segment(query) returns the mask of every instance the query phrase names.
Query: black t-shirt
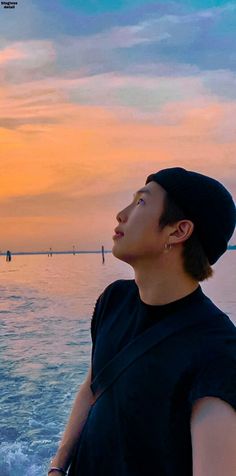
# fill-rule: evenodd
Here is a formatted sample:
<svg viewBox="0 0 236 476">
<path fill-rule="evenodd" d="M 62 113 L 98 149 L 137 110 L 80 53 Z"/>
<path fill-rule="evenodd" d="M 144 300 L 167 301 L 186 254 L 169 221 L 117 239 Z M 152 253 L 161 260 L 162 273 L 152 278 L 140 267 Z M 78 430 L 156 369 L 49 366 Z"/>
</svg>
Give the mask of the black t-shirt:
<svg viewBox="0 0 236 476">
<path fill-rule="evenodd" d="M 119 378 L 92 406 L 81 435 L 78 448 L 69 474 L 75 476 L 192 476 L 192 457 L 190 423 L 192 405 L 196 399 L 205 396 L 214 396 L 223 399 L 236 409 L 236 329 L 230 319 L 211 302 L 203 293 L 200 286 L 191 294 L 174 302 L 159 306 L 146 305 L 140 298 L 138 288 L 134 280 L 118 280 L 108 286 L 96 302 L 91 324 L 92 344 L 92 374 L 94 378 L 101 370 L 123 347 L 148 328 L 161 321 L 174 319 L 177 311 L 191 320 L 195 315 L 196 306 L 206 313 L 214 315 L 214 326 L 207 321 L 181 330 L 150 350 L 129 367 Z"/>
</svg>

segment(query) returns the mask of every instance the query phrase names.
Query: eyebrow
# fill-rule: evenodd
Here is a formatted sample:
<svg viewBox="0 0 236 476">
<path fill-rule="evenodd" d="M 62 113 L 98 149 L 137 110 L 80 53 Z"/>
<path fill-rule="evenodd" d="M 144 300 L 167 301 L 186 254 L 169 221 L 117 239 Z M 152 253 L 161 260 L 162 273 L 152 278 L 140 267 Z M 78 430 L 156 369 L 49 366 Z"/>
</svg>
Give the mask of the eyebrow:
<svg viewBox="0 0 236 476">
<path fill-rule="evenodd" d="M 133 194 L 134 197 L 142 193 L 145 193 L 151 195 L 151 194 L 150 190 L 146 188 L 143 188 L 139 190 Z"/>
</svg>

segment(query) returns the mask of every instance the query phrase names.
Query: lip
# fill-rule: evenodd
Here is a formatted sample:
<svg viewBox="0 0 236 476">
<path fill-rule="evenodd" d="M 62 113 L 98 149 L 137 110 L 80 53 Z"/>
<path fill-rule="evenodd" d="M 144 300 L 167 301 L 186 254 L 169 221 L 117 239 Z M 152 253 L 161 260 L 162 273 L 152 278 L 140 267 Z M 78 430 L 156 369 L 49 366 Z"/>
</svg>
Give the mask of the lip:
<svg viewBox="0 0 236 476">
<path fill-rule="evenodd" d="M 115 240 L 118 239 L 122 238 L 124 235 L 124 233 L 118 228 L 116 228 L 115 230 L 114 228 L 115 234 L 115 235 L 111 238 Z"/>
<path fill-rule="evenodd" d="M 121 240 L 119 239 L 123 238 L 124 235 L 121 235 L 117 234 L 119 235 L 115 235 L 111 238 L 114 240 Z"/>
</svg>

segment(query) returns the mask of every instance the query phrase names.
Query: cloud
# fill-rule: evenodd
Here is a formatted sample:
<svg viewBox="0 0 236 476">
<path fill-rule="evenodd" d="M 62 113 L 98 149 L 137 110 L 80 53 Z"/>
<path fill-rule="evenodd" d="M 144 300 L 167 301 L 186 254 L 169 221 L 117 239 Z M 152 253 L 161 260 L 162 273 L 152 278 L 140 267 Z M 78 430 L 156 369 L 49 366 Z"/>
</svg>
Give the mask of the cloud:
<svg viewBox="0 0 236 476">
<path fill-rule="evenodd" d="M 41 28 L 42 37 L 48 40 L 35 39 L 34 30 L 29 33 L 30 40 L 25 42 L 29 51 L 21 51 L 29 57 L 28 64 L 24 60 L 22 65 L 17 62 L 17 68 L 7 71 L 7 80 L 19 82 L 29 78 L 29 74 L 36 79 L 56 74 L 62 77 L 65 72 L 79 70 L 84 71 L 86 75 L 110 72 L 128 73 L 135 75 L 138 67 L 145 69 L 145 65 L 157 64 L 183 66 L 187 65 L 201 69 L 235 69 L 235 63 L 236 39 L 233 26 L 236 20 L 236 5 L 231 3 L 217 8 L 205 8 L 192 12 L 189 6 L 175 3 L 139 5 L 115 14 L 111 13 L 103 15 L 85 16 L 75 9 L 66 8 L 57 2 L 57 9 L 55 2 L 51 2 L 49 11 L 47 3 L 35 3 L 34 8 L 39 10 L 38 22 Z M 48 21 L 51 26 L 50 35 L 47 29 Z M 41 16 L 45 17 L 45 26 L 42 20 Z M 15 48 L 14 41 L 10 48 Z M 36 18 L 36 13 L 30 13 Z M 18 42 L 20 47 L 24 42 Z"/>
<path fill-rule="evenodd" d="M 130 202 L 132 193 L 140 187 L 149 173 L 165 167 L 180 166 L 214 176 L 224 182 L 236 195 L 235 182 L 236 167 L 235 162 L 236 143 L 233 137 L 228 140 L 224 133 L 224 121 L 236 115 L 236 105 L 232 103 L 210 102 L 206 99 L 166 103 L 152 121 L 137 120 L 136 114 L 133 119 L 125 109 L 110 110 L 91 107 L 71 106 L 71 122 L 52 124 L 42 137 L 37 136 L 26 138 L 17 130 L 3 131 L 1 138 L 1 175 L 4 179 L 1 188 L 0 210 L 2 235 L 2 246 L 28 248 L 35 249 L 39 246 L 62 246 L 79 236 L 80 246 L 96 248 L 101 241 L 109 247 L 111 232 L 114 228 L 116 213 Z M 91 222 L 96 231 L 91 236 Z"/>
<path fill-rule="evenodd" d="M 78 110 L 82 115 L 85 107 L 113 110 L 112 115 L 122 116 L 124 121 L 131 119 L 137 121 L 158 121 L 158 116 L 164 105 L 170 102 L 185 101 L 189 99 L 199 98 L 205 94 L 200 78 L 188 77 L 177 78 L 161 77 L 145 77 L 141 75 L 135 77 L 110 74 L 73 79 L 67 78 L 49 78 L 42 80 L 28 82 L 17 86 L 8 85 L 3 92 L 0 121 L 0 127 L 11 129 L 17 128 L 23 132 L 33 132 L 37 124 L 41 126 L 59 123 L 66 124 L 78 121 Z M 31 126 L 30 130 L 24 126 Z M 94 118 L 97 115 L 94 110 Z"/>
<path fill-rule="evenodd" d="M 55 216 L 59 216 L 69 212 L 70 210 L 75 208 L 75 201 L 65 194 L 57 192 L 52 192 L 50 193 L 46 193 L 26 195 L 14 196 L 14 195 L 9 198 L 0 200 L 1 217 L 26 217 Z"/>
<path fill-rule="evenodd" d="M 7 48 L 0 49 L 0 80 L 2 84 L 19 84 L 26 81 L 32 80 L 32 78 L 37 79 L 42 78 L 46 76 L 51 75 L 55 72 L 54 67 L 56 58 L 53 43 L 45 40 L 46 41 L 34 41 L 18 42 L 10 44 Z"/>
<path fill-rule="evenodd" d="M 2 240 L 15 242 L 17 235 L 23 249 L 26 242 L 34 249 L 37 243 L 60 243 L 77 235 L 86 244 L 96 245 L 98 237 L 107 241 L 116 212 L 128 203 L 133 192 L 142 185 L 146 176 L 159 168 L 178 165 L 212 175 L 223 180 L 235 194 L 235 154 L 236 150 L 234 118 L 236 113 L 235 88 L 235 26 L 236 6 L 232 4 L 216 8 L 208 8 L 210 1 L 202 2 L 194 9 L 191 2 L 144 2 L 141 6 L 134 2 L 125 2 L 121 10 L 85 15 L 79 8 L 79 1 L 71 9 L 71 4 L 55 0 L 23 0 L 12 16 L 1 13 L 0 63 L 1 135 L 1 159 L 0 166 L 2 178 L 0 208 Z M 97 234 L 89 234 L 92 222 Z"/>
<path fill-rule="evenodd" d="M 165 103 L 175 101 L 183 101 L 204 95 L 204 89 L 201 83 L 201 78 L 187 77 L 146 77 L 141 75 L 134 77 L 133 76 L 111 75 L 106 75 L 94 76 L 86 78 L 86 81 L 80 79 L 72 88 L 68 90 L 68 96 L 72 102 L 76 102 L 80 104 L 90 104 L 99 105 L 105 107 L 119 107 L 127 108 L 127 115 L 129 115 L 129 110 L 133 109 L 137 115 L 140 120 L 139 112 L 141 115 L 150 113 L 150 120 L 152 120 L 152 113 L 158 113 Z"/>
<path fill-rule="evenodd" d="M 121 106 L 127 101 L 130 92 L 130 101 L 134 106 L 140 101 L 140 106 L 146 102 L 147 106 L 152 103 L 148 89 L 146 94 L 142 91 L 121 91 L 116 95 L 112 84 L 108 85 L 107 78 L 115 76 L 133 77 L 135 83 L 137 75 L 147 76 L 180 77 L 193 76 L 197 78 L 206 70 L 211 71 L 213 79 L 216 70 L 227 71 L 236 67 L 236 38 L 232 29 L 227 28 L 236 16 L 236 6 L 231 4 L 221 7 L 189 12 L 186 7 L 177 8 L 175 3 L 164 5 L 141 5 L 136 11 L 143 11 L 143 17 L 137 14 L 129 25 L 131 10 L 125 10 L 117 20 L 120 25 L 108 25 L 96 33 L 84 34 L 79 28 L 76 35 L 56 35 L 53 40 L 31 40 L 14 42 L 2 48 L 0 55 L 0 80 L 3 86 L 26 84 L 31 88 L 33 82 L 37 83 L 40 90 L 39 81 L 50 80 L 50 84 L 55 83 L 55 88 L 58 92 L 64 80 L 65 88 L 59 91 L 69 91 L 69 99 L 86 104 L 100 104 L 102 99 L 106 105 L 110 96 L 112 105 L 120 96 Z M 97 92 L 93 81 L 88 77 L 95 77 L 101 87 L 97 102 L 93 94 Z M 211 93 L 216 94 L 218 86 L 220 96 L 223 91 L 220 79 Z M 72 86 L 72 79 L 77 80 L 78 88 Z M 81 79 L 87 82 L 87 86 L 81 83 Z M 229 89 L 225 88 L 226 94 L 230 94 Z M 156 95 L 153 90 L 154 106 Z M 71 15 L 72 10 L 68 9 L 68 14 Z M 107 96 L 107 86 L 110 92 Z M 127 15 L 125 21 L 122 16 Z M 174 99 L 170 92 L 170 99 Z M 209 75 L 208 85 L 211 80 Z"/>
<path fill-rule="evenodd" d="M 5 92 L 2 102 L 0 123 L 1 127 L 12 128 L 19 128 L 25 132 L 34 132 L 34 126 L 60 123 L 66 125 L 78 120 L 79 110 L 82 115 L 85 107 L 87 112 L 90 107 L 93 118 L 92 108 L 100 108 L 100 111 L 106 109 L 119 117 L 125 122 L 130 121 L 160 124 L 163 120 L 167 120 L 165 114 L 167 104 L 183 104 L 179 111 L 184 110 L 185 104 L 191 101 L 193 105 L 196 103 L 205 105 L 212 101 L 217 101 L 217 94 L 223 100 L 225 92 L 233 97 L 234 75 L 223 71 L 214 75 L 210 72 L 200 73 L 193 75 L 189 74 L 188 67 L 185 71 L 186 75 L 180 74 L 175 76 L 165 75 L 161 65 L 163 75 L 158 76 L 146 76 L 141 74 L 131 75 L 105 74 L 81 77 L 73 78 L 68 77 L 60 78 L 55 77 L 20 84 L 16 88 L 13 84 L 5 88 Z M 32 126 L 31 130 L 23 126 Z M 171 120 L 172 124 L 174 120 L 172 116 Z"/>
<path fill-rule="evenodd" d="M 1 49 L 0 52 L 0 65 L 3 64 L 8 63 L 9 61 L 18 60 L 22 60 L 20 59 L 24 58 L 24 53 L 15 45 Z"/>
<path fill-rule="evenodd" d="M 64 82 L 56 84 L 56 78 L 51 79 L 37 80 L 24 82 L 17 85 L 7 83 L 2 86 L 0 96 L 1 101 L 0 122 L 0 127 L 13 129 L 28 125 L 32 126 L 37 125 L 53 124 L 63 121 L 66 116 L 70 114 L 71 106 L 67 104 Z"/>
<path fill-rule="evenodd" d="M 6 14 L 6 11 L 2 12 L 0 19 L 1 25 L 0 24 L 2 37 L 9 41 L 20 40 L 50 38 L 57 38 L 70 36 L 74 37 L 81 36 L 89 36 L 106 30 L 113 27 L 120 27 L 130 25 L 136 25 L 145 19 L 155 15 L 162 15 L 169 12 L 175 13 L 184 10 L 182 6 L 175 2 L 157 3 L 135 0 L 130 1 L 127 7 L 127 1 L 121 10 L 112 8 L 112 4 L 110 1 L 106 9 L 99 15 L 94 9 L 94 2 L 92 2 L 93 10 L 86 14 L 84 6 L 86 2 L 77 2 L 74 6 L 71 1 L 64 2 L 56 0 L 21 0 L 21 4 L 15 10 L 13 15 Z M 102 2 L 98 2 L 100 6 Z"/>
<path fill-rule="evenodd" d="M 0 128 L 11 129 L 16 129 L 22 126 L 27 125 L 34 125 L 51 124 L 55 124 L 59 119 L 44 117 L 37 116 L 37 117 L 20 118 L 16 118 L 10 117 L 8 118 L 0 117 Z"/>
<path fill-rule="evenodd" d="M 13 195 L 10 197 L 0 199 L 0 217 L 49 217 L 51 216 L 56 217 L 74 215 L 81 209 L 85 212 L 90 210 L 96 212 L 94 205 L 96 202 L 96 207 L 105 206 L 109 208 L 108 204 L 114 204 L 120 197 L 120 191 L 118 190 L 102 189 L 99 191 L 95 181 L 95 186 L 93 191 L 90 189 L 86 194 L 86 190 L 77 191 L 77 195 L 69 189 L 65 191 L 51 191 L 43 193 L 36 193 L 21 195 Z M 129 189 L 129 193 L 130 199 L 132 194 Z M 77 180 L 77 190 L 78 188 L 78 178 Z"/>
<path fill-rule="evenodd" d="M 203 74 L 202 79 L 203 84 L 206 89 L 211 95 L 215 95 L 222 99 L 227 101 L 231 101 L 236 99 L 236 72 L 231 71 L 227 70 L 218 70 L 216 71 L 207 71 Z"/>
<path fill-rule="evenodd" d="M 105 72 L 127 72 L 135 74 L 137 66 L 141 67 L 150 64 L 167 64 L 195 66 L 199 69 L 209 69 L 207 70 L 230 68 L 235 69 L 236 39 L 232 25 L 236 20 L 236 5 L 230 4 L 223 7 L 205 9 L 195 12 L 177 12 L 173 3 L 172 12 L 169 4 L 164 8 L 158 8 L 150 15 L 146 14 L 141 18 L 137 17 L 135 24 L 134 19 L 126 25 L 109 25 L 104 29 L 95 33 L 73 35 L 55 39 L 55 46 L 57 53 L 57 62 L 58 70 L 84 69 L 87 75 Z"/>
</svg>

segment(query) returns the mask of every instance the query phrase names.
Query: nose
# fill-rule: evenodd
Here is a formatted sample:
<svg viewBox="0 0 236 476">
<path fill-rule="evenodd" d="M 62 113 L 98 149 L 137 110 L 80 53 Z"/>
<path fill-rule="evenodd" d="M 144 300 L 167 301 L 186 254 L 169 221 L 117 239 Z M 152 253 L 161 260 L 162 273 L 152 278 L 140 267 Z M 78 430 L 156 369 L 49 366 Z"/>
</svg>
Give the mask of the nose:
<svg viewBox="0 0 236 476">
<path fill-rule="evenodd" d="M 127 220 L 128 219 L 127 208 L 123 209 L 122 211 L 118 212 L 116 216 L 116 220 L 120 223 L 125 223 Z"/>
</svg>

